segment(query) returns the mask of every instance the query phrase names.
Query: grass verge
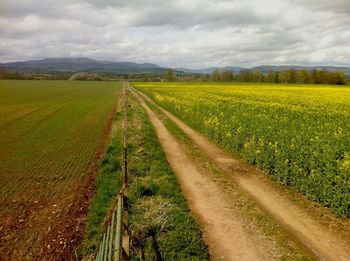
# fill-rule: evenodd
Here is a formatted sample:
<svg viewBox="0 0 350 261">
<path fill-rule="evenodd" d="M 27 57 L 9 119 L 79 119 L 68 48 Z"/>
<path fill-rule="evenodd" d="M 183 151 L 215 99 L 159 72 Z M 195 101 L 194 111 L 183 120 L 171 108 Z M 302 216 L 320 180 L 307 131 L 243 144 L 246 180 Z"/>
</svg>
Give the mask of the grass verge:
<svg viewBox="0 0 350 261">
<path fill-rule="evenodd" d="M 111 137 L 104 156 L 100 164 L 99 173 L 96 179 L 96 192 L 95 196 L 91 202 L 90 205 L 87 218 L 85 237 L 80 250 L 80 255 L 85 256 L 95 253 L 103 236 L 103 226 L 104 220 L 112 205 L 114 200 L 118 194 L 121 187 L 122 180 L 121 179 L 121 163 L 120 159 L 122 151 L 122 123 L 123 115 L 121 111 L 117 111 L 115 115 L 111 133 Z"/>
<path fill-rule="evenodd" d="M 232 201 L 231 207 L 235 210 L 236 215 L 240 218 L 247 229 L 254 239 L 261 244 L 264 242 L 264 249 L 270 249 L 269 255 L 277 260 L 315 260 L 303 246 L 296 243 L 284 232 L 283 228 L 273 220 L 257 205 L 243 192 L 234 184 L 231 181 L 227 175 L 210 160 L 206 154 L 201 151 L 185 133 L 162 112 L 153 104 L 144 100 L 165 126 L 176 138 L 183 146 L 186 152 L 204 173 L 208 173 L 208 177 L 217 183 Z"/>
<path fill-rule="evenodd" d="M 206 246 L 203 244 L 202 236 L 182 194 L 175 176 L 167 162 L 163 151 L 153 128 L 147 117 L 146 113 L 133 97 L 129 97 L 129 104 L 130 108 L 128 111 L 129 127 L 128 131 L 129 169 L 129 186 L 128 190 L 130 213 L 130 229 L 132 236 L 132 260 L 208 260 L 209 258 Z"/>
<path fill-rule="evenodd" d="M 169 166 L 154 130 L 145 112 L 133 97 L 128 96 L 128 175 L 129 184 L 128 188 L 129 206 L 129 227 L 131 238 L 131 260 L 209 260 L 207 248 L 203 243 L 202 236 L 182 194 L 174 174 Z M 122 151 L 122 112 L 117 112 L 115 117 L 110 141 L 105 155 L 100 166 L 100 172 L 96 182 L 96 195 L 90 205 L 87 221 L 85 238 L 80 251 L 80 256 L 87 256 L 95 252 L 103 235 L 102 227 L 106 216 L 121 186 L 121 172 L 120 159 Z"/>
</svg>

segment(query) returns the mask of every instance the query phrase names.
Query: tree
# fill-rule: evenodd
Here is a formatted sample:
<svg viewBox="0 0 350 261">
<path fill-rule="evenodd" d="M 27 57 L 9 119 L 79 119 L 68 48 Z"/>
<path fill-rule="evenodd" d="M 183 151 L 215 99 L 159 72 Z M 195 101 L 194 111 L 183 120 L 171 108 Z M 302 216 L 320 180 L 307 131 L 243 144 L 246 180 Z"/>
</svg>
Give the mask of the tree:
<svg viewBox="0 0 350 261">
<path fill-rule="evenodd" d="M 173 70 L 170 68 L 168 68 L 167 71 L 167 80 L 170 81 L 174 81 L 174 79 L 175 79 Z"/>
<path fill-rule="evenodd" d="M 311 71 L 310 80 L 311 83 L 318 84 L 323 84 L 327 82 L 327 73 L 324 69 L 320 70 L 315 69 Z"/>
<path fill-rule="evenodd" d="M 328 78 L 328 83 L 331 84 L 342 85 L 346 84 L 346 77 L 344 73 L 342 72 L 330 72 Z"/>
<path fill-rule="evenodd" d="M 305 83 L 309 83 L 310 79 L 309 78 L 309 74 L 307 70 L 303 69 L 298 71 L 297 72 L 297 77 L 296 75 L 297 83 L 301 83 L 301 84 Z"/>
<path fill-rule="evenodd" d="M 269 70 L 265 78 L 265 81 L 269 83 L 277 83 L 278 81 L 278 73 L 275 72 L 275 71 L 271 69 L 272 70 Z"/>
<path fill-rule="evenodd" d="M 203 82 L 206 82 L 210 81 L 210 74 L 206 74 L 206 75 L 200 77 Z"/>
<path fill-rule="evenodd" d="M 225 82 L 233 81 L 234 77 L 234 75 L 232 71 L 226 70 L 222 72 L 221 75 L 221 77 L 222 75 L 221 80 Z"/>
<path fill-rule="evenodd" d="M 219 71 L 218 70 L 214 70 L 211 74 L 211 80 L 215 82 L 222 80 L 221 79 L 221 75 Z"/>
<path fill-rule="evenodd" d="M 4 69 L 0 68 L 0 79 L 6 79 L 8 74 L 7 73 Z"/>
<path fill-rule="evenodd" d="M 264 78 L 264 76 L 261 72 L 260 70 L 257 70 L 253 72 L 252 75 L 252 81 L 255 82 L 263 82 Z"/>
<path fill-rule="evenodd" d="M 250 70 L 248 69 L 242 69 L 237 76 L 238 81 L 244 82 L 248 82 L 252 81 L 252 74 Z"/>
<path fill-rule="evenodd" d="M 289 79 L 289 77 L 288 72 L 284 70 L 285 71 L 280 71 L 279 74 L 279 82 L 284 83 L 288 83 Z"/>
<path fill-rule="evenodd" d="M 294 69 L 291 69 L 287 70 L 287 75 L 288 79 L 287 82 L 290 83 L 295 83 L 297 82 L 296 77 L 297 79 L 296 71 Z"/>
</svg>

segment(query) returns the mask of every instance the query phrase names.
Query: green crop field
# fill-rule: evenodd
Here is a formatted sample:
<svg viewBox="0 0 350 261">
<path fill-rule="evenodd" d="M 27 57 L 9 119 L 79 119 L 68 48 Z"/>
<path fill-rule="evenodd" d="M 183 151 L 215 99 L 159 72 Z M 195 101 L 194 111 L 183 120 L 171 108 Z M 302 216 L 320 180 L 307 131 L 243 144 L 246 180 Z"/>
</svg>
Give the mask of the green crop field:
<svg viewBox="0 0 350 261">
<path fill-rule="evenodd" d="M 281 183 L 295 188 L 313 200 L 321 203 L 329 207 L 339 216 L 346 217 L 350 215 L 350 89 L 346 87 L 303 85 L 290 85 L 203 83 L 136 83 L 135 86 L 147 94 L 159 104 L 176 115 L 194 128 L 203 133 L 210 139 L 265 171 Z"/>
<path fill-rule="evenodd" d="M 55 244 L 60 245 L 62 250 L 75 243 L 76 237 L 73 237 L 72 242 L 65 242 L 64 233 L 74 233 L 79 230 L 81 214 L 86 206 L 75 205 L 82 196 L 87 197 L 86 192 L 88 178 L 95 171 L 99 153 L 101 153 L 108 133 L 108 127 L 121 90 L 120 83 L 96 82 L 44 81 L 2 81 L 0 83 L 0 236 L 0 252 L 3 257 L 8 255 L 13 258 L 25 258 L 34 259 L 36 254 L 44 257 L 46 252 L 55 251 Z"/>
</svg>

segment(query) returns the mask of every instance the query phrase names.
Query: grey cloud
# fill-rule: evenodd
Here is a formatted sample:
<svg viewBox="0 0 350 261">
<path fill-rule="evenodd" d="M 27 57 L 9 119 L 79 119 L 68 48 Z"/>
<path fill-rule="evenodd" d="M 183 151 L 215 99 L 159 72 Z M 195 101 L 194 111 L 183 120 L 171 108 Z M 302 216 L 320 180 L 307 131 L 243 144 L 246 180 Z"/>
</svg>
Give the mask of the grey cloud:
<svg viewBox="0 0 350 261">
<path fill-rule="evenodd" d="M 304 6 L 313 10 L 340 13 L 350 14 L 350 5 L 349 0 L 335 0 L 331 1 L 325 0 L 294 0 L 298 5 Z"/>
<path fill-rule="evenodd" d="M 204 27 L 217 29 L 219 27 L 226 26 L 235 27 L 254 24 L 263 23 L 271 21 L 272 19 L 257 16 L 252 12 L 248 10 L 241 12 L 227 10 L 217 11 L 210 11 L 198 13 L 199 12 L 188 12 L 180 10 L 169 10 L 163 11 L 156 9 L 151 9 L 153 10 L 146 11 L 143 16 L 141 16 L 132 24 L 135 26 L 160 26 L 169 25 L 179 27 L 190 27 L 198 25 Z"/>
<path fill-rule="evenodd" d="M 175 1 L 167 0 L 160 1 L 158 0 L 146 0 L 148 1 L 142 0 L 135 0 L 131 1 L 119 0 L 100 0 L 102 1 L 96 0 L 85 0 L 85 2 L 89 3 L 89 4 L 99 8 L 114 7 L 130 7 L 140 9 L 150 7 L 155 8 L 160 7 L 158 8 L 164 7 L 162 8 L 170 7 L 170 5 Z"/>
<path fill-rule="evenodd" d="M 21 17 L 33 14 L 37 14 L 41 16 L 51 17 L 64 16 L 68 6 L 73 2 L 65 0 L 59 1 L 50 1 L 28 0 L 21 1 L 19 0 L 13 0 L 9 1 L 2 1 L 1 6 L 0 13 L 2 17 Z"/>
<path fill-rule="evenodd" d="M 57 56 L 85 56 L 97 59 L 118 60 L 127 60 L 137 62 L 153 62 L 164 66 L 197 67 L 224 65 L 241 65 L 250 66 L 275 63 L 284 64 L 292 63 L 310 64 L 350 65 L 350 51 L 348 43 L 350 42 L 350 21 L 348 1 L 339 0 L 330 2 L 311 0 L 233 0 L 214 0 L 202 1 L 198 0 L 156 1 L 87 0 L 83 1 L 68 0 L 56 1 L 23 0 L 1 1 L 0 16 L 0 62 Z"/>
</svg>

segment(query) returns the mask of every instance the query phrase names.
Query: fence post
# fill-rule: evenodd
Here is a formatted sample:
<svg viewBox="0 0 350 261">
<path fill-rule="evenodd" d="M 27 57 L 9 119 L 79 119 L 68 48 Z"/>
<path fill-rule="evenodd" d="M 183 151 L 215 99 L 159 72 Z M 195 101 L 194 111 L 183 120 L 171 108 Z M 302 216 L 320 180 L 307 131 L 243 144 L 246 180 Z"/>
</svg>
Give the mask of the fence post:
<svg viewBox="0 0 350 261">
<path fill-rule="evenodd" d="M 109 242 L 109 246 L 108 259 L 110 261 L 112 261 L 112 256 L 113 240 L 114 231 L 115 221 L 115 209 L 113 209 L 113 212 L 111 226 L 111 230 Z"/>
<path fill-rule="evenodd" d="M 118 197 L 117 220 L 117 223 L 115 239 L 115 252 L 114 257 L 115 255 L 115 261 L 119 261 L 121 256 L 121 246 L 122 240 L 121 236 L 122 230 L 122 224 L 121 220 L 122 216 L 122 197 L 120 194 Z"/>
<path fill-rule="evenodd" d="M 127 130 L 128 126 L 127 111 L 127 84 L 125 81 L 123 86 L 124 96 L 124 110 L 123 133 L 123 141 L 122 172 L 123 184 L 119 194 L 117 198 L 117 203 L 115 207 L 113 207 L 112 214 L 112 220 L 107 222 L 109 222 L 107 230 L 104 234 L 99 246 L 96 257 L 96 261 L 102 261 L 107 260 L 112 261 L 129 260 L 130 244 L 128 229 L 128 200 L 126 195 L 125 197 L 125 189 L 127 186 L 128 181 L 127 172 L 128 167 L 127 156 Z"/>
</svg>

